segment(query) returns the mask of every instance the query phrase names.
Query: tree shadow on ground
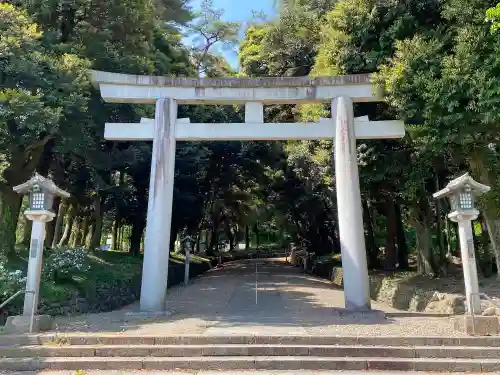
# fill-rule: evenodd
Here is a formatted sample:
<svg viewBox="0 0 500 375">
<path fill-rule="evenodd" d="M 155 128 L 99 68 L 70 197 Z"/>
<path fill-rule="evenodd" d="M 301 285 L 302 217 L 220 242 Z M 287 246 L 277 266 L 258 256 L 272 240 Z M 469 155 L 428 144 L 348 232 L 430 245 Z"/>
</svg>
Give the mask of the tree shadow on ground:
<svg viewBox="0 0 500 375">
<path fill-rule="evenodd" d="M 242 329 L 254 327 L 262 329 L 276 330 L 295 332 L 305 332 L 308 328 L 320 329 L 338 325 L 384 325 L 393 323 L 379 312 L 353 312 L 343 308 L 343 292 L 328 281 L 302 273 L 298 268 L 285 264 L 281 261 L 257 259 L 255 260 L 237 261 L 226 264 L 222 268 L 209 271 L 205 275 L 192 280 L 188 287 L 178 286 L 169 289 L 167 297 L 167 309 L 173 313 L 168 317 L 130 315 L 138 309 L 137 303 L 122 310 L 99 314 L 91 314 L 57 319 L 58 324 L 57 331 L 74 331 L 87 332 L 91 331 L 110 332 L 139 331 L 146 329 L 157 334 L 178 334 L 204 331 L 212 327 L 220 328 L 222 335 L 224 329 Z"/>
</svg>

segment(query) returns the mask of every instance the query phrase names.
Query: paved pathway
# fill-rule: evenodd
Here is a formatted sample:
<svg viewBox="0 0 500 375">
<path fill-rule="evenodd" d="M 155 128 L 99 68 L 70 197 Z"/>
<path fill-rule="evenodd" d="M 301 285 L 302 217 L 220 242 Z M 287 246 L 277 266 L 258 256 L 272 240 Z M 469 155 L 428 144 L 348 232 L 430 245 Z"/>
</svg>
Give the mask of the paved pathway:
<svg viewBox="0 0 500 375">
<path fill-rule="evenodd" d="M 265 334 L 272 335 L 314 335 L 421 336 L 455 336 L 459 334 L 453 330 L 453 324 L 450 318 L 413 317 L 384 319 L 376 315 L 361 317 L 345 316 L 338 313 L 344 304 L 343 292 L 328 281 L 300 273 L 299 269 L 289 265 L 278 259 L 260 259 L 234 262 L 226 265 L 221 269 L 215 269 L 192 281 L 188 287 L 178 286 L 168 290 L 167 308 L 172 311 L 172 316 L 150 318 L 128 316 L 127 312 L 137 310 L 138 305 L 132 305 L 123 310 L 100 314 L 91 314 L 68 318 L 60 317 L 56 319 L 57 331 L 90 332 L 115 332 L 121 334 L 177 335 L 182 334 L 227 335 Z M 396 310 L 374 303 L 374 308 L 392 312 Z"/>
</svg>

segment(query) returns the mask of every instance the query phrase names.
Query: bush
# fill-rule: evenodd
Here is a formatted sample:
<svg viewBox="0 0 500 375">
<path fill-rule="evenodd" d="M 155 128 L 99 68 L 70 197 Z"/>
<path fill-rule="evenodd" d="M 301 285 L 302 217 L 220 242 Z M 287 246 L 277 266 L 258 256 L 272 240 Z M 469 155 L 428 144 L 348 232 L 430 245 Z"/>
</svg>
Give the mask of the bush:
<svg viewBox="0 0 500 375">
<path fill-rule="evenodd" d="M 42 276 L 45 281 L 71 280 L 73 275 L 76 274 L 88 271 L 90 267 L 88 260 L 88 251 L 82 248 L 76 248 L 72 249 L 66 248 L 60 248 L 48 251 L 48 255 L 44 261 Z"/>
<path fill-rule="evenodd" d="M 142 257 L 133 257 L 127 254 L 112 252 L 94 252 L 81 249 L 62 248 L 53 250 L 46 250 L 43 265 L 40 289 L 40 313 L 54 315 L 109 311 L 134 302 L 140 295 L 142 268 Z M 10 264 L 0 263 L 1 302 L 25 286 L 27 265 L 25 261 L 20 261 L 16 264 Z M 184 256 L 177 254 L 172 254 L 169 270 L 169 288 L 184 281 Z M 210 269 L 210 261 L 194 255 L 191 259 L 190 273 L 192 278 Z M 24 299 L 18 298 L 0 311 L 0 325 L 4 322 L 7 315 L 21 314 Z"/>
<path fill-rule="evenodd" d="M 0 303 L 2 302 L 24 287 L 26 282 L 26 277 L 24 273 L 20 270 L 12 270 L 8 269 L 6 262 L 0 261 Z"/>
</svg>

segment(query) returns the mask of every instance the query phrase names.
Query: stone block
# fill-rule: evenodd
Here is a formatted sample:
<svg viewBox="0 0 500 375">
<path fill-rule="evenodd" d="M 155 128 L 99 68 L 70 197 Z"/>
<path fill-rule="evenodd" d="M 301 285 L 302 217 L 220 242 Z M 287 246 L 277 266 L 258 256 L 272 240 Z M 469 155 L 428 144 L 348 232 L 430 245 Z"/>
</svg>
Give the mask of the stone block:
<svg viewBox="0 0 500 375">
<path fill-rule="evenodd" d="M 487 308 L 482 312 L 481 316 L 500 316 L 500 308 L 492 306 Z"/>
<path fill-rule="evenodd" d="M 30 316 L 18 315 L 20 316 L 14 316 L 8 317 L 5 327 L 5 333 L 29 333 L 30 329 L 30 323 L 31 319 Z M 51 330 L 53 321 L 51 316 L 47 315 L 38 315 L 34 317 L 33 324 L 33 332 L 39 332 Z"/>
<path fill-rule="evenodd" d="M 370 370 L 383 371 L 410 371 L 414 370 L 414 363 L 410 360 L 402 360 L 398 358 L 397 360 L 393 358 L 387 359 L 378 358 L 376 359 L 367 359 L 367 368 L 370 372 Z"/>
<path fill-rule="evenodd" d="M 454 322 L 455 330 L 471 335 L 479 335 L 483 336 L 498 335 L 500 332 L 500 325 L 499 320 L 497 316 L 477 316 L 473 317 L 469 315 L 454 317 Z"/>
<path fill-rule="evenodd" d="M 160 311 L 129 311 L 125 313 L 125 316 L 129 318 L 138 318 L 147 319 L 159 317 L 171 317 L 175 312 L 171 310 L 162 310 Z"/>
<path fill-rule="evenodd" d="M 100 357 L 145 357 L 150 355 L 150 350 L 148 347 L 126 346 L 125 347 L 121 346 L 113 346 L 109 347 L 99 347 L 95 349 L 95 356 Z"/>
</svg>

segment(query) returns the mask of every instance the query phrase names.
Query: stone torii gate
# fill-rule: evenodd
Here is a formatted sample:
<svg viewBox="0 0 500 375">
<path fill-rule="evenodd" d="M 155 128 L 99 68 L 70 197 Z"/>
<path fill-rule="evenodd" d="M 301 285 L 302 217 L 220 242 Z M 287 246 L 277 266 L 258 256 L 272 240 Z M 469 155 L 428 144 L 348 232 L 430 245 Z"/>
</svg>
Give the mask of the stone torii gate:
<svg viewBox="0 0 500 375">
<path fill-rule="evenodd" d="M 355 75 L 313 78 L 304 77 L 268 78 L 175 78 L 131 75 L 96 71 L 92 71 L 92 81 L 99 86 L 102 97 L 106 102 L 129 103 L 150 103 L 156 105 L 155 119 L 142 119 L 139 124 L 107 123 L 105 129 L 105 139 L 121 141 L 152 140 L 153 146 L 140 306 L 142 311 L 156 312 L 165 310 L 172 208 L 176 141 L 215 140 L 278 140 L 335 139 L 335 166 L 339 229 L 344 279 L 345 308 L 370 309 L 370 297 L 356 149 L 356 139 L 377 139 L 400 138 L 405 135 L 404 124 L 400 121 L 369 121 L 368 117 L 353 118 L 353 102 L 381 101 L 373 89 L 369 75 Z M 312 123 L 264 123 L 264 104 L 319 103 L 331 102 L 332 118 Z M 177 119 L 177 108 L 179 104 L 245 104 L 245 123 L 190 123 L 188 119 Z"/>
</svg>

